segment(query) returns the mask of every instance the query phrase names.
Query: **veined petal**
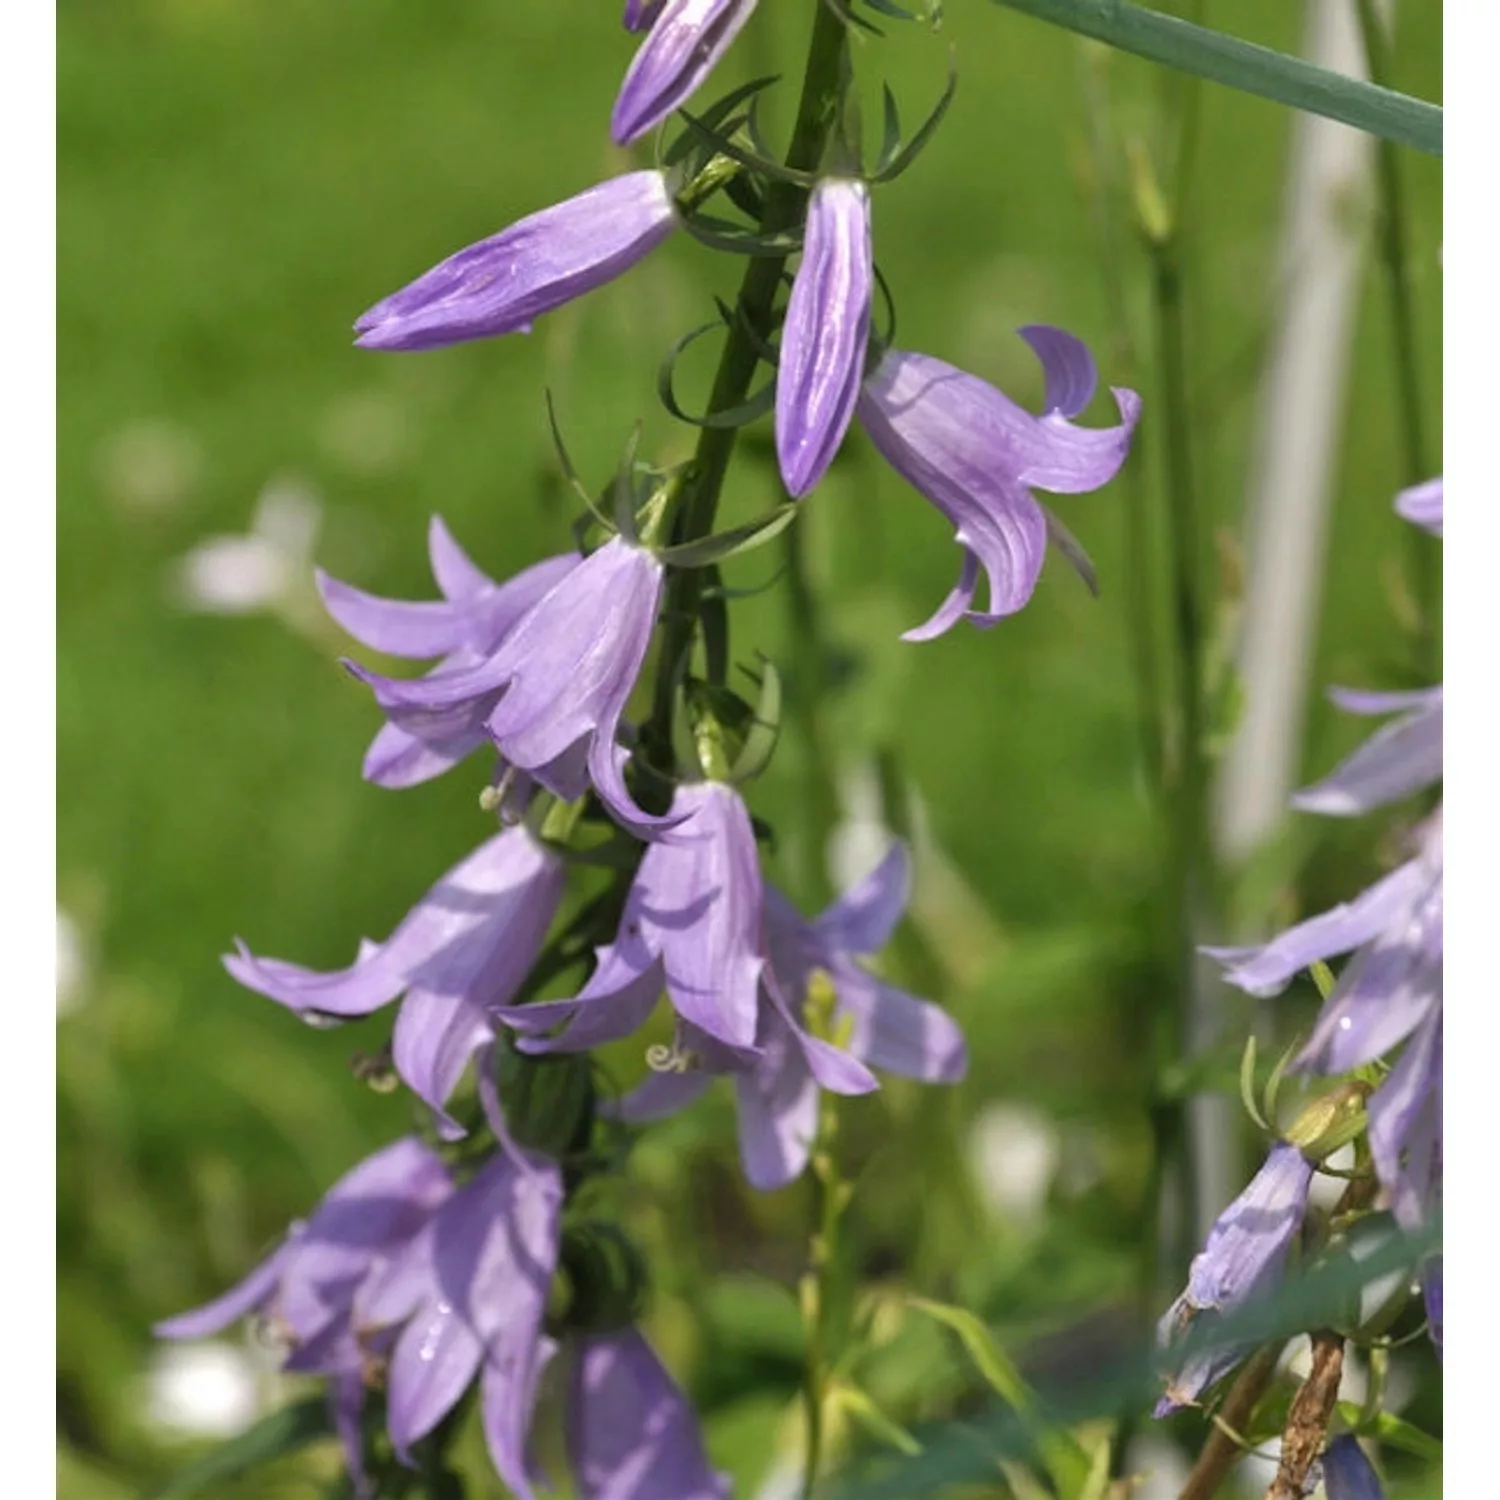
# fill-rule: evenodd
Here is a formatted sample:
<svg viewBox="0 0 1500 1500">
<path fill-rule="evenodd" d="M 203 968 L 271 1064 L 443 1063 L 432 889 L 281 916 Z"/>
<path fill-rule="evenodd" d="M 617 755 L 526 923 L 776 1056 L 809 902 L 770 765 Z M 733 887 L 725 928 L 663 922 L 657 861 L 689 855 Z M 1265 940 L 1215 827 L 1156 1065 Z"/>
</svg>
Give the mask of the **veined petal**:
<svg viewBox="0 0 1500 1500">
<path fill-rule="evenodd" d="M 558 1350 L 553 1339 L 540 1334 L 528 1350 L 523 1349 L 486 1362 L 482 1379 L 482 1424 L 490 1457 L 497 1473 L 518 1500 L 535 1500 L 535 1476 L 528 1461 L 527 1438 L 542 1374 Z"/>
<path fill-rule="evenodd" d="M 694 1410 L 638 1330 L 633 1327 L 579 1338 L 573 1352 L 566 1416 L 566 1444 L 581 1500 L 728 1500 L 729 1482 L 710 1468 Z"/>
<path fill-rule="evenodd" d="M 428 743 L 394 724 L 386 723 L 377 733 L 366 752 L 361 772 L 365 780 L 388 789 L 399 789 L 423 783 L 445 773 L 489 739 L 481 726 L 447 740 Z"/>
<path fill-rule="evenodd" d="M 1425 1218 L 1440 1162 L 1442 1046 L 1442 1009 L 1434 1008 L 1412 1036 L 1396 1065 L 1368 1101 L 1369 1143 L 1377 1174 L 1390 1195 L 1395 1216 L 1406 1229 L 1416 1229 Z"/>
<path fill-rule="evenodd" d="M 425 350 L 492 335 L 528 330 L 533 319 L 621 275 L 670 235 L 676 225 L 675 212 L 663 173 L 651 169 L 612 178 L 454 254 L 406 287 L 374 306 L 355 323 L 360 347 L 388 350 Z"/>
<path fill-rule="evenodd" d="M 751 1187 L 770 1192 L 794 1180 L 805 1168 L 817 1130 L 819 1090 L 801 1050 L 789 1035 L 768 1043 L 766 1064 L 735 1075 L 741 1165 Z"/>
<path fill-rule="evenodd" d="M 429 519 L 428 550 L 431 570 L 441 592 L 446 599 L 458 601 L 482 595 L 501 586 L 475 564 L 453 536 L 440 516 L 434 515 Z M 577 556 L 569 555 L 575 563 Z"/>
<path fill-rule="evenodd" d="M 650 845 L 637 872 L 622 926 L 638 920 L 643 940 L 662 956 L 671 1003 L 683 1019 L 732 1047 L 754 1046 L 759 1012 L 759 982 L 765 963 L 762 949 L 763 897 L 759 860 L 747 810 L 737 792 L 725 784 L 707 782 L 678 788 L 672 810 L 683 818 L 672 841 Z"/>
<path fill-rule="evenodd" d="M 957 1083 L 967 1072 L 967 1054 L 964 1036 L 954 1019 L 939 1007 L 880 980 L 847 959 L 839 959 L 831 971 L 841 1011 L 852 1016 L 854 1027 L 848 1049 L 877 1069 L 932 1083 Z"/>
<path fill-rule="evenodd" d="M 861 181 L 836 177 L 820 179 L 808 203 L 803 254 L 793 285 L 783 327 L 776 387 L 775 432 L 780 470 L 788 492 L 799 499 L 816 486 L 826 472 L 851 422 L 863 377 L 869 330 L 873 268 L 868 187 Z"/>
<path fill-rule="evenodd" d="M 637 32 L 648 28 L 662 8 L 664 0 L 626 0 L 622 22 L 623 27 L 628 31 Z"/>
<path fill-rule="evenodd" d="M 1264 945 L 1248 947 L 1206 947 L 1202 951 L 1227 966 L 1224 979 L 1256 996 L 1276 994 L 1296 975 L 1316 961 L 1359 948 L 1407 913 L 1427 880 L 1419 861 L 1411 861 L 1381 879 L 1350 903 L 1342 904 L 1291 928 Z"/>
<path fill-rule="evenodd" d="M 1442 687 L 1429 690 L 1421 709 L 1384 727 L 1344 760 L 1328 777 L 1292 796 L 1292 805 L 1301 810 L 1336 816 L 1354 816 L 1401 799 L 1443 778 L 1443 734 Z M 1354 701 L 1371 702 L 1369 697 Z"/>
<path fill-rule="evenodd" d="M 543 849 L 524 828 L 511 828 L 496 835 L 439 880 L 419 901 L 386 942 L 373 948 L 347 969 L 324 974 L 278 960 L 257 958 L 241 945 L 239 954 L 224 957 L 225 967 L 239 983 L 295 1010 L 340 1015 L 363 1015 L 389 1002 L 413 983 L 451 992 L 483 972 L 499 946 L 511 938 L 510 928 L 524 917 L 527 942 L 549 896 L 554 910 L 561 885 L 561 867 L 555 855 Z"/>
<path fill-rule="evenodd" d="M 315 570 L 315 581 L 326 611 L 345 631 L 367 647 L 391 655 L 415 658 L 439 657 L 455 650 L 464 642 L 469 606 L 451 601 L 418 602 L 391 600 L 372 595 L 332 577 L 320 568 Z"/>
<path fill-rule="evenodd" d="M 657 5 L 636 8 L 636 18 L 648 19 L 651 29 L 629 66 L 613 110 L 610 133 L 617 144 L 626 145 L 648 132 L 696 91 L 753 13 L 757 0 L 667 0 Z M 627 26 L 632 13 L 627 9 Z"/>
<path fill-rule="evenodd" d="M 536 1053 L 587 1051 L 631 1034 L 644 1025 L 664 990 L 665 976 L 659 959 L 638 941 L 628 940 L 598 950 L 596 971 L 576 997 L 570 1000 L 545 1001 L 501 1008 L 496 1014 L 521 1034 L 518 1044 L 521 1051 Z M 561 1022 L 568 1023 L 559 1036 L 542 1035 Z"/>
<path fill-rule="evenodd" d="M 812 924 L 820 942 L 830 949 L 866 955 L 875 953 L 888 942 L 910 899 L 911 875 L 909 854 L 905 843 L 894 841 L 876 868 L 839 896 Z"/>
<path fill-rule="evenodd" d="M 428 1433 L 448 1414 L 480 1370 L 483 1354 L 483 1344 L 450 1303 L 439 1299 L 427 1303 L 405 1324 L 392 1352 L 387 1373 L 387 1426 L 396 1455 L 411 1466 L 410 1446 Z"/>
</svg>

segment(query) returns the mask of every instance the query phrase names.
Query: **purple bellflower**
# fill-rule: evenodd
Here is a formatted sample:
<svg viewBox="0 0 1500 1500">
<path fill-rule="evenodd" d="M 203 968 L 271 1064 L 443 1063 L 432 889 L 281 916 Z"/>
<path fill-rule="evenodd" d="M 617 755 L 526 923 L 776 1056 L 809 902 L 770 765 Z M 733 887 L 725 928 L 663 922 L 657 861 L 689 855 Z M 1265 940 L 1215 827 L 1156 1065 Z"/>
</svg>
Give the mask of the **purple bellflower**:
<svg viewBox="0 0 1500 1500">
<path fill-rule="evenodd" d="M 1384 1490 L 1374 1469 L 1353 1434 L 1345 1433 L 1333 1439 L 1322 1456 L 1322 1474 L 1328 1500 L 1384 1500 Z"/>
<path fill-rule="evenodd" d="M 450 1138 L 463 1133 L 444 1108 L 472 1055 L 493 1040 L 496 1009 L 511 1000 L 535 962 L 562 898 L 565 876 L 564 862 L 521 824 L 498 833 L 440 879 L 413 908 L 383 944 L 363 943 L 354 965 L 335 972 L 317 972 L 277 959 L 255 957 L 244 945 L 223 960 L 229 972 L 240 983 L 310 1018 L 363 1016 L 406 994 L 393 1031 L 392 1059 L 400 1076 L 437 1114 L 440 1131 Z"/>
<path fill-rule="evenodd" d="M 410 1463 L 410 1446 L 432 1431 L 457 1403 L 476 1376 L 480 1376 L 482 1423 L 493 1464 L 501 1478 L 521 1500 L 535 1500 L 525 1442 L 539 1379 L 556 1346 L 542 1331 L 546 1302 L 557 1261 L 562 1188 L 560 1168 L 503 1140 L 501 1148 L 468 1182 L 444 1202 L 418 1236 L 363 1287 L 355 1309 L 358 1320 L 375 1329 L 401 1328 L 389 1352 L 386 1376 L 388 1429 L 397 1456 Z"/>
<path fill-rule="evenodd" d="M 663 566 L 651 551 L 616 535 L 580 562 L 518 618 L 493 652 L 469 664 L 409 681 L 350 667 L 374 689 L 377 703 L 400 730 L 427 744 L 449 745 L 482 727 L 506 761 L 564 800 L 576 800 L 592 785 L 616 821 L 645 836 L 671 823 L 637 808 L 625 786 L 616 739 L 624 712 L 649 647 L 662 592 Z"/>
<path fill-rule="evenodd" d="M 658 1118 L 688 1104 L 708 1087 L 714 1075 L 729 1074 L 735 1083 L 742 1165 L 751 1186 L 771 1190 L 797 1178 L 806 1165 L 817 1130 L 820 1088 L 843 1094 L 866 1092 L 875 1084 L 869 1066 L 928 1082 L 957 1083 L 967 1070 L 966 1049 L 957 1025 L 941 1009 L 880 980 L 855 960 L 882 948 L 905 907 L 910 880 L 904 847 L 896 844 L 878 868 L 809 923 L 773 886 L 765 891 L 765 919 L 769 957 L 756 1053 L 737 1052 L 683 1024 L 671 1055 L 619 1105 L 622 1117 L 638 1122 Z M 803 1023 L 812 981 L 824 974 L 834 987 L 833 1031 L 847 1033 L 846 1050 L 810 1034 Z"/>
<path fill-rule="evenodd" d="M 418 659 L 442 657 L 433 673 L 446 673 L 472 667 L 493 654 L 520 618 L 579 563 L 578 554 L 563 554 L 533 565 L 503 584 L 495 583 L 466 556 L 439 517 L 432 517 L 429 529 L 429 552 L 433 575 L 443 596 L 442 601 L 398 601 L 375 597 L 317 570 L 317 583 L 327 611 L 348 633 L 367 647 L 390 655 Z M 443 773 L 489 740 L 481 716 L 457 725 L 450 737 L 422 740 L 390 722 L 377 734 L 365 757 L 363 773 L 368 780 L 387 787 L 408 787 Z"/>
<path fill-rule="evenodd" d="M 334 1185 L 308 1220 L 292 1224 L 281 1246 L 237 1286 L 207 1305 L 156 1325 L 155 1334 L 168 1340 L 208 1337 L 248 1314 L 258 1313 L 287 1346 L 286 1370 L 327 1376 L 335 1426 L 345 1449 L 350 1474 L 361 1496 L 369 1492 L 363 1471 L 360 1421 L 369 1364 L 383 1352 L 383 1340 L 367 1337 L 358 1315 L 362 1290 L 405 1254 L 454 1190 L 442 1161 L 419 1140 L 408 1136 L 368 1158 Z"/>
<path fill-rule="evenodd" d="M 610 132 L 616 144 L 626 145 L 646 134 L 697 90 L 754 12 L 755 0 L 646 0 L 627 4 L 625 22 L 627 29 L 651 28 L 628 68 L 613 110 Z"/>
<path fill-rule="evenodd" d="M 1141 405 L 1133 390 L 1112 388 L 1121 424 L 1107 429 L 1081 428 L 1070 421 L 1088 405 L 1098 380 L 1092 356 L 1079 340 L 1057 328 L 1034 324 L 1018 331 L 1040 359 L 1045 377 L 1044 411 L 1035 417 L 991 385 L 931 357 L 888 349 L 862 388 L 857 409 L 863 425 L 883 457 L 953 523 L 964 558 L 959 583 L 929 620 L 905 634 L 905 640 L 930 640 L 963 619 L 984 628 L 1021 609 L 1029 601 L 1041 571 L 1049 538 L 1076 561 L 1076 544 L 1030 492 L 1081 493 L 1096 490 L 1114 477 L 1126 459 Z M 987 611 L 973 608 L 981 568 L 990 586 Z"/>
<path fill-rule="evenodd" d="M 708 1462 L 694 1410 L 639 1331 L 631 1327 L 572 1340 L 566 1433 L 569 1457 L 581 1500 L 727 1500 L 731 1490 L 727 1477 L 715 1473 Z"/>
<path fill-rule="evenodd" d="M 658 170 L 643 170 L 612 178 L 459 251 L 364 313 L 355 323 L 359 347 L 391 351 L 421 351 L 500 334 L 529 331 L 532 320 L 622 275 L 672 234 L 677 222 L 667 176 Z"/>
<path fill-rule="evenodd" d="M 1158 1325 L 1158 1344 L 1167 1349 L 1187 1331 L 1212 1326 L 1212 1320 L 1243 1308 L 1277 1280 L 1305 1216 L 1314 1168 L 1296 1146 L 1283 1142 L 1273 1146 L 1264 1165 L 1241 1195 L 1223 1212 L 1210 1231 L 1204 1247 L 1191 1263 L 1187 1288 L 1168 1309 Z M 1240 1344 L 1204 1347 L 1191 1354 L 1169 1384 L 1154 1412 L 1160 1419 L 1192 1403 L 1243 1359 L 1249 1346 Z"/>
<path fill-rule="evenodd" d="M 788 492 L 799 499 L 813 489 L 825 474 L 851 422 L 864 376 L 873 280 L 869 194 L 865 182 L 839 177 L 821 178 L 809 199 L 803 253 L 791 293 L 783 328 L 776 390 L 775 435 L 781 474 Z"/>
<path fill-rule="evenodd" d="M 1399 492 L 1394 507 L 1403 518 L 1441 538 L 1443 527 L 1443 477 L 1439 476 Z"/>
</svg>

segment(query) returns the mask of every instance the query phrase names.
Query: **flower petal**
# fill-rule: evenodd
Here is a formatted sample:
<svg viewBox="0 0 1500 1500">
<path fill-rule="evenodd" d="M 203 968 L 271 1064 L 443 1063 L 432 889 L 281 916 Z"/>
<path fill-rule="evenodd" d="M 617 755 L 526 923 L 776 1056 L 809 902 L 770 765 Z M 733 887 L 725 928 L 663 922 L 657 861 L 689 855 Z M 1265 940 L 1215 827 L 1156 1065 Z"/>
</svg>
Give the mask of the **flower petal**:
<svg viewBox="0 0 1500 1500">
<path fill-rule="evenodd" d="M 830 949 L 856 954 L 874 954 L 888 942 L 910 899 L 911 865 L 906 845 L 898 840 L 893 842 L 877 866 L 839 896 L 812 924 L 820 942 Z"/>
<path fill-rule="evenodd" d="M 941 1008 L 886 983 L 844 958 L 835 963 L 832 973 L 841 1012 L 852 1016 L 854 1025 L 848 1049 L 875 1068 L 932 1083 L 956 1083 L 966 1075 L 968 1059 L 964 1037 L 956 1022 Z"/>
<path fill-rule="evenodd" d="M 1443 778 L 1443 734 L 1442 687 L 1431 690 L 1426 702 L 1420 710 L 1383 727 L 1347 758 L 1325 779 L 1295 794 L 1291 800 L 1294 808 L 1334 816 L 1355 816 L 1406 797 Z"/>
<path fill-rule="evenodd" d="M 808 203 L 803 253 L 789 299 L 783 327 L 776 384 L 775 437 L 781 474 L 788 493 L 800 499 L 823 478 L 851 422 L 864 373 L 873 280 L 869 193 L 863 181 L 832 176 L 818 180 Z"/>
<path fill-rule="evenodd" d="M 155 1337 L 170 1339 L 194 1339 L 208 1337 L 262 1307 L 272 1296 L 284 1268 L 290 1246 L 285 1243 L 249 1273 L 242 1281 L 209 1303 L 152 1325 Z"/>
<path fill-rule="evenodd" d="M 1439 537 L 1443 535 L 1443 477 L 1439 476 L 1420 484 L 1403 490 L 1396 496 L 1395 509 L 1403 518 Z"/>
</svg>

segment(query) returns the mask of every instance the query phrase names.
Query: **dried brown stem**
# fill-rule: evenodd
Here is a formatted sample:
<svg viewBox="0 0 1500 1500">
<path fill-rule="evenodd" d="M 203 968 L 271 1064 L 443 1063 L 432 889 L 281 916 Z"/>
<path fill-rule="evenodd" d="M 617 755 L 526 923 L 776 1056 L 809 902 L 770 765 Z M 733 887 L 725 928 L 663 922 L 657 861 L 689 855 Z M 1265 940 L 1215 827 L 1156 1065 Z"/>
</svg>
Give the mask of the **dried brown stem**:
<svg viewBox="0 0 1500 1500">
<path fill-rule="evenodd" d="M 1231 1387 L 1219 1411 L 1223 1424 L 1212 1429 L 1180 1493 L 1179 1500 L 1210 1500 L 1242 1454 L 1242 1449 L 1224 1428 L 1237 1432 L 1244 1429 L 1252 1412 L 1274 1375 L 1283 1345 L 1278 1341 L 1260 1350 L 1243 1369 Z"/>
<path fill-rule="evenodd" d="M 1307 1473 L 1322 1450 L 1337 1398 L 1342 1375 L 1345 1344 L 1342 1335 L 1326 1329 L 1313 1332 L 1311 1366 L 1308 1376 L 1292 1401 L 1283 1433 L 1281 1453 L 1276 1476 L 1266 1493 L 1266 1500 L 1302 1500 Z"/>
</svg>

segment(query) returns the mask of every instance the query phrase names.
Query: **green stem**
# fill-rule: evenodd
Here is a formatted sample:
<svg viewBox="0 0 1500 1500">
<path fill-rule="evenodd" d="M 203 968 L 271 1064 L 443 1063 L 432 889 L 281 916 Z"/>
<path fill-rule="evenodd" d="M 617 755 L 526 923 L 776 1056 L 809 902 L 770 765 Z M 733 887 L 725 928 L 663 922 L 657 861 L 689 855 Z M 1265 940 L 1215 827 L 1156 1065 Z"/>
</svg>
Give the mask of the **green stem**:
<svg viewBox="0 0 1500 1500">
<path fill-rule="evenodd" d="M 805 526 L 798 523 L 785 532 L 788 614 L 797 670 L 787 697 L 787 714 L 797 724 L 803 761 L 801 769 L 803 797 L 797 837 L 800 848 L 799 894 L 810 909 L 821 907 L 832 894 L 827 874 L 827 850 L 835 819 L 836 783 L 830 760 L 821 702 L 827 683 L 828 650 L 822 627 L 817 598 L 808 575 Z"/>
<path fill-rule="evenodd" d="M 709 403 L 709 412 L 726 411 L 745 402 L 764 346 L 772 334 L 774 305 L 787 256 L 750 258 L 737 296 L 735 320 L 727 332 Z M 797 115 L 785 165 L 803 173 L 818 169 L 837 117 L 841 69 L 846 40 L 844 24 L 821 0 L 817 1 Z M 692 645 L 698 625 L 704 570 L 684 569 L 671 575 L 667 586 L 653 710 L 643 738 L 669 765 L 675 667 Z M 712 530 L 722 488 L 739 434 L 736 428 L 707 427 L 701 430 L 692 465 L 692 478 L 674 522 L 672 540 L 679 543 L 707 536 Z M 760 228 L 765 235 L 785 231 L 801 221 L 807 190 L 779 179 L 768 186 Z"/>
<path fill-rule="evenodd" d="M 1432 477 L 1425 431 L 1403 177 L 1395 147 L 1384 139 L 1378 144 L 1379 246 L 1388 294 L 1396 380 L 1397 425 L 1402 447 L 1402 469 L 1405 485 L 1414 485 Z M 1438 613 L 1439 553 L 1419 530 L 1410 531 L 1409 570 L 1418 611 L 1416 649 L 1421 676 L 1429 680 L 1438 674 L 1435 621 Z M 1391 71 L 1390 41 L 1372 0 L 1357 0 L 1357 9 L 1368 70 L 1373 81 L 1386 85 Z"/>
<path fill-rule="evenodd" d="M 847 1195 L 833 1150 L 837 1131 L 837 1108 L 833 1095 L 824 1095 L 821 1103 L 819 1137 L 811 1168 L 818 1200 L 818 1227 L 811 1241 L 810 1268 L 803 1281 L 802 1293 L 808 1336 L 804 1375 L 804 1395 L 806 1418 L 806 1445 L 800 1500 L 812 1500 L 823 1458 L 823 1413 L 826 1403 L 829 1372 L 833 1362 L 830 1350 L 832 1328 L 833 1278 L 838 1247 L 838 1225 Z"/>
</svg>

